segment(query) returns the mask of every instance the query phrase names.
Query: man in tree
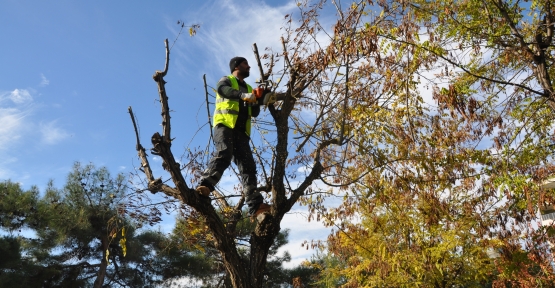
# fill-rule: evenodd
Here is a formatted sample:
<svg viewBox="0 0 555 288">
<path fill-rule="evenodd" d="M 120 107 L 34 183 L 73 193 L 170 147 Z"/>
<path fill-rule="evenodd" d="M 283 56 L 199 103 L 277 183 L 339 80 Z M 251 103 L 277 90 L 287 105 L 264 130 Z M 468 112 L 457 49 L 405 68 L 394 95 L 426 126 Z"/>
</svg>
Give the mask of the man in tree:
<svg viewBox="0 0 555 288">
<path fill-rule="evenodd" d="M 259 214 L 270 210 L 270 206 L 264 203 L 261 195 L 257 190 L 256 165 L 253 158 L 250 143 L 251 117 L 257 117 L 260 111 L 260 107 L 254 94 L 252 87 L 243 80 L 250 75 L 250 67 L 246 59 L 242 57 L 235 57 L 230 60 L 230 68 L 231 74 L 220 79 L 217 85 L 216 105 L 213 120 L 214 124 L 214 140 L 217 151 L 215 156 L 210 161 L 207 168 L 203 173 L 200 183 L 196 191 L 207 198 L 221 178 L 233 159 L 239 170 L 244 193 L 249 215 L 256 217 Z"/>
</svg>

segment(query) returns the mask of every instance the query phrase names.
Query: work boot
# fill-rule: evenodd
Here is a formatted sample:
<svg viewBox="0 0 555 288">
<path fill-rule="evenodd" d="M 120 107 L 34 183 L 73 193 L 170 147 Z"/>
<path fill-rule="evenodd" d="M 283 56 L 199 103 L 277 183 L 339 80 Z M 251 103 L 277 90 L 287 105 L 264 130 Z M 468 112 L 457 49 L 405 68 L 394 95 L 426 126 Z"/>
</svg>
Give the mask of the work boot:
<svg viewBox="0 0 555 288">
<path fill-rule="evenodd" d="M 209 188 L 205 186 L 198 186 L 196 189 L 196 190 L 200 195 L 205 197 L 209 197 L 210 193 L 211 192 Z"/>
</svg>

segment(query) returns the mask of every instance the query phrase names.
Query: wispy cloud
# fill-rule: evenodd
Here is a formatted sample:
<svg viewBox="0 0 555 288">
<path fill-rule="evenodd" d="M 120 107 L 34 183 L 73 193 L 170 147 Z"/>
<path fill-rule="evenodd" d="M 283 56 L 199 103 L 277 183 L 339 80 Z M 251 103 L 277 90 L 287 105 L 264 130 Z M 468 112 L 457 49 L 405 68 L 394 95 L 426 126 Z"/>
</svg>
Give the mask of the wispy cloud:
<svg viewBox="0 0 555 288">
<path fill-rule="evenodd" d="M 5 100 L 11 100 L 15 105 L 25 104 L 29 103 L 33 101 L 33 98 L 28 90 L 24 89 L 16 89 L 10 92 L 0 94 L 0 101 L 2 102 Z"/>
<path fill-rule="evenodd" d="M 57 121 L 53 121 L 39 124 L 40 130 L 42 137 L 42 143 L 50 145 L 56 144 L 65 139 L 69 137 L 69 133 L 68 133 L 63 129 L 59 127 L 57 127 Z"/>
<path fill-rule="evenodd" d="M 13 91 L 7 92 L 0 92 L 0 150 L 6 150 L 11 148 L 16 145 L 17 141 L 28 136 L 31 137 L 30 131 L 34 130 L 38 126 L 41 137 L 41 143 L 49 145 L 56 144 L 70 136 L 66 131 L 58 126 L 57 121 L 43 122 L 37 123 L 30 117 L 36 109 L 31 91 L 26 89 L 14 89 Z"/>
<path fill-rule="evenodd" d="M 17 109 L 13 108 L 4 109 L 0 107 L 0 123 L 2 123 L 0 126 L 0 149 L 6 149 L 11 146 L 11 144 L 21 137 L 21 129 L 23 125 L 23 121 L 26 113 Z"/>
<path fill-rule="evenodd" d="M 12 91 L 0 93 L 0 150 L 5 150 L 10 149 L 25 132 L 26 128 L 26 119 L 31 113 L 33 109 L 33 105 L 30 105 L 33 99 L 29 91 L 24 89 L 16 89 Z"/>
<path fill-rule="evenodd" d="M 45 86 L 49 85 L 50 81 L 51 80 L 49 80 L 44 76 L 45 75 L 41 73 L 41 79 L 40 86 Z"/>
<path fill-rule="evenodd" d="M 0 155 L 3 157 L 0 161 L 0 179 L 5 180 L 5 179 L 9 179 L 16 175 L 7 167 L 10 167 L 13 163 L 17 162 L 17 158 L 12 156 L 4 155 Z"/>
<path fill-rule="evenodd" d="M 32 113 L 34 109 L 33 98 L 30 91 L 25 89 L 17 89 L 7 92 L 0 92 L 0 179 L 9 179 L 15 177 L 21 180 L 24 175 L 20 173 L 16 175 L 10 167 L 19 160 L 12 151 L 30 130 L 31 123 L 29 117 Z"/>
<path fill-rule="evenodd" d="M 203 51 L 210 57 L 201 57 L 205 59 L 209 59 L 208 63 L 204 63 L 205 67 L 217 68 L 225 73 L 229 71 L 228 60 L 235 56 L 243 56 L 250 62 L 252 67 L 255 62 L 252 51 L 252 44 L 256 42 L 262 55 L 266 46 L 281 50 L 280 36 L 285 32 L 281 29 L 285 23 L 284 16 L 298 9 L 294 1 L 289 1 L 282 6 L 272 7 L 259 1 L 211 1 L 201 10 L 212 11 L 208 13 L 186 15 L 183 19 L 190 19 L 190 23 L 201 24 L 200 29 L 192 41 L 178 41 L 179 49 L 178 54 L 188 62 L 196 62 L 200 57 L 190 51 Z M 175 24 L 167 26 L 173 30 L 179 29 Z"/>
</svg>

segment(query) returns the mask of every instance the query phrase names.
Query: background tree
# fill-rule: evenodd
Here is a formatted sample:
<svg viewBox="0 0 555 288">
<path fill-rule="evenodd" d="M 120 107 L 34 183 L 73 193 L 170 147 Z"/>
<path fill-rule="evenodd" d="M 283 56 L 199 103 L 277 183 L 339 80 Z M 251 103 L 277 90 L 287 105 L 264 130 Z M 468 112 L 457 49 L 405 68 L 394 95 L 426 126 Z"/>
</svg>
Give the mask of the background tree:
<svg viewBox="0 0 555 288">
<path fill-rule="evenodd" d="M 8 181 L 4 181 L 0 185 L 0 221 L 0 228 L 8 233 L 6 236 L 4 233 L 0 239 L 0 252 L 2 256 L 0 259 L 0 286 L 5 287 L 16 287 L 22 285 L 28 287 L 42 287 L 43 283 L 48 283 L 49 279 L 59 277 L 60 271 L 47 266 L 45 267 L 25 255 L 27 250 L 26 246 L 27 240 L 12 234 L 27 228 L 28 224 L 35 226 L 37 225 L 35 212 L 39 195 L 38 190 L 35 186 L 28 191 L 23 191 L 19 184 Z"/>
<path fill-rule="evenodd" d="M 372 102 L 362 102 L 352 110 L 353 139 L 352 153 L 355 165 L 348 165 L 339 179 L 346 184 L 353 178 L 352 194 L 339 209 L 327 210 L 322 205 L 313 205 L 314 210 L 337 227 L 338 232 L 330 237 L 329 250 L 340 260 L 339 265 L 324 272 L 349 278 L 347 286 L 356 287 L 360 285 L 380 286 L 386 283 L 409 286 L 418 283 L 424 286 L 444 287 L 465 284 L 478 287 L 490 285 L 517 285 L 526 287 L 553 283 L 552 257 L 547 244 L 552 238 L 545 228 L 537 227 L 536 214 L 539 208 L 553 203 L 553 191 L 541 191 L 538 186 L 553 173 L 553 115 L 550 100 L 552 48 L 552 11 L 549 3 L 534 2 L 531 6 L 523 2 L 481 1 L 381 2 L 368 6 L 362 1 L 352 5 L 349 14 L 364 20 L 348 27 L 357 52 L 350 54 L 353 58 L 363 53 L 365 43 L 375 44 L 380 56 L 372 63 L 380 72 L 376 82 L 393 87 L 386 98 L 367 97 L 376 103 L 387 99 L 386 105 L 371 106 Z M 357 87 L 356 73 L 365 72 L 358 68 L 350 78 L 348 86 Z M 430 88 L 435 102 L 424 102 L 426 88 Z M 362 223 L 356 224 L 345 220 L 346 216 L 362 217 Z M 489 260 L 486 251 L 500 251 L 499 258 Z"/>
<path fill-rule="evenodd" d="M 10 257 L 3 258 L 0 279 L 2 286 L 11 287 L 15 278 L 19 279 L 16 286 L 35 287 L 82 287 L 86 286 L 107 287 L 129 286 L 134 287 L 150 287 L 163 280 L 162 268 L 153 252 L 162 249 L 166 240 L 161 234 L 151 231 L 137 232 L 131 222 L 118 214 L 119 202 L 126 194 L 126 178 L 121 175 L 112 178 L 106 168 L 97 168 L 90 164 L 84 166 L 76 162 L 63 189 L 57 189 L 51 181 L 42 197 L 36 188 L 24 192 L 17 184 L 6 181 L 2 183 L 0 192 L 2 197 L 0 213 L 2 220 L 2 228 L 7 231 L 16 231 L 32 234 L 28 237 L 4 236 L 1 241 L 6 244 Z"/>
<path fill-rule="evenodd" d="M 91 165 L 83 166 L 76 164 L 64 189 L 55 189 L 52 181 L 42 198 L 36 187 L 24 192 L 18 184 L 7 181 L 0 184 L 0 194 L 3 200 L 0 206 L 1 228 L 10 234 L 0 237 L 0 251 L 5 256 L 0 259 L 0 287 L 86 287 L 94 284 L 101 266 L 101 257 L 108 257 L 109 261 L 105 269 L 106 277 L 102 287 L 152 287 L 170 283 L 181 283 L 184 278 L 203 281 L 207 287 L 231 287 L 229 277 L 223 267 L 220 255 L 207 240 L 210 236 L 192 219 L 178 221 L 172 233 L 168 234 L 143 228 L 139 233 L 134 227 L 138 225 L 127 221 L 117 213 L 123 208 L 118 202 L 125 194 L 123 189 L 118 194 L 109 184 L 125 186 L 126 179 L 119 176 L 111 179 L 105 168 L 98 169 Z M 283 262 L 291 260 L 289 254 L 277 255 L 277 250 L 287 243 L 287 230 L 280 233 L 270 251 L 269 269 L 265 275 L 265 287 L 275 287 L 292 282 L 287 270 L 282 267 Z M 254 224 L 245 219 L 239 223 L 239 241 L 245 241 Z M 102 194 L 107 194 L 106 202 L 89 206 L 93 199 L 99 200 L 100 185 L 104 185 Z M 108 253 L 102 250 L 100 238 L 107 235 L 110 242 Z M 95 230 L 91 221 L 98 217 L 109 217 L 98 220 L 100 230 Z M 243 258 L 248 260 L 248 250 L 242 249 Z M 12 236 L 16 232 L 27 236 Z M 121 220 L 115 230 L 114 223 Z M 126 231 L 122 237 L 122 226 Z M 89 207 L 95 208 L 87 211 Z"/>
</svg>

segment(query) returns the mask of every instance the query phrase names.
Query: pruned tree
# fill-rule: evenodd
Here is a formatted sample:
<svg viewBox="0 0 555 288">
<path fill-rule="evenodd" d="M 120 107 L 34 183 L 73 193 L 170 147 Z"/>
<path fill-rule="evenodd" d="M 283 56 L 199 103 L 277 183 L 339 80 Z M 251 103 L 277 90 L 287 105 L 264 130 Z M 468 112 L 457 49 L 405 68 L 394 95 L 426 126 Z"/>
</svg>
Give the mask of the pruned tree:
<svg viewBox="0 0 555 288">
<path fill-rule="evenodd" d="M 338 28 L 332 35 L 325 35 L 318 21 L 318 12 L 324 2 L 313 4 L 305 2 L 299 5 L 300 15 L 299 27 L 293 27 L 293 17 L 288 15 L 280 53 L 269 52 L 261 57 L 255 52 L 260 73 L 265 78 L 272 77 L 278 84 L 277 92 L 283 101 L 268 106 L 272 133 L 265 141 L 266 148 L 257 147 L 261 169 L 259 191 L 265 191 L 271 195 L 271 212 L 260 218 L 248 240 L 250 252 L 248 262 L 243 260 L 238 250 L 235 238 L 238 221 L 242 218 L 241 209 L 245 199 L 232 203 L 225 196 L 216 192 L 215 199 L 225 213 L 220 215 L 211 202 L 200 197 L 191 187 L 182 173 L 183 167 L 177 162 L 171 149 L 172 144 L 170 110 L 164 78 L 169 68 L 169 49 L 166 39 L 166 61 L 164 70 L 155 72 L 153 78 L 158 86 L 162 116 L 162 133 L 156 132 L 151 138 L 151 153 L 160 156 L 163 161 L 163 167 L 170 175 L 173 186 L 153 174 L 145 149 L 140 141 L 136 126 L 137 150 L 146 180 L 148 190 L 153 193 L 161 192 L 170 197 L 179 200 L 185 209 L 191 209 L 198 215 L 202 216 L 213 240 L 214 246 L 222 255 L 223 262 L 234 287 L 263 287 L 268 251 L 280 231 L 280 223 L 286 213 L 303 197 L 310 193 L 313 183 L 324 178 L 343 163 L 346 156 L 334 148 L 346 145 L 349 141 L 348 119 L 345 112 L 353 102 L 368 95 L 362 92 L 358 93 L 354 100 L 349 98 L 351 88 L 345 84 L 349 78 L 342 73 L 356 61 L 336 52 L 338 48 L 351 49 L 355 47 L 348 43 L 349 32 L 340 27 L 359 20 L 348 16 L 339 21 Z M 293 179 L 299 175 L 292 174 L 291 167 L 305 167 L 306 172 L 301 179 Z M 275 63 L 284 63 L 279 71 Z M 269 63 L 262 63 L 259 59 L 269 59 Z M 324 35 L 325 39 L 318 39 L 316 35 Z M 291 156 L 290 147 L 296 147 Z M 135 120 L 130 107 L 131 119 Z M 292 132 L 299 136 L 293 138 Z"/>
</svg>

